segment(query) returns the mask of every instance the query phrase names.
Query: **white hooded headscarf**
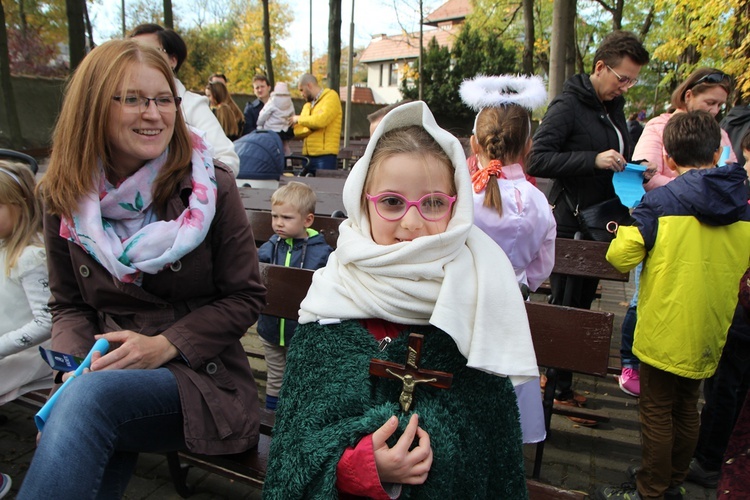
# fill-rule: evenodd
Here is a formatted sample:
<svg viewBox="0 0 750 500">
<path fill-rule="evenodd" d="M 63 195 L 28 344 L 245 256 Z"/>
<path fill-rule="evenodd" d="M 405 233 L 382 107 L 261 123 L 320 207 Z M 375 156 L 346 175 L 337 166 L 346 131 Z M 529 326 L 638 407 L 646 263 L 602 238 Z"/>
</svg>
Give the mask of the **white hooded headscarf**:
<svg viewBox="0 0 750 500">
<path fill-rule="evenodd" d="M 444 331 L 454 339 L 468 366 L 502 376 L 509 376 L 515 385 L 538 378 L 538 370 L 525 308 L 512 266 L 500 247 L 473 224 L 473 202 L 471 182 L 462 146 L 454 136 L 439 127 L 426 104 L 421 101 L 400 105 L 386 115 L 376 129 L 362 158 L 356 163 L 347 179 L 343 192 L 343 201 L 349 217 L 341 226 L 336 251 L 330 256 L 327 266 L 315 272 L 311 288 L 301 305 L 300 323 L 349 319 L 378 318 L 406 325 L 430 324 Z M 378 245 L 372 239 L 367 212 L 362 210 L 363 189 L 373 152 L 381 136 L 387 131 L 413 125 L 421 126 L 438 142 L 451 159 L 454 167 L 457 198 L 451 219 L 445 232 L 391 245 Z"/>
</svg>

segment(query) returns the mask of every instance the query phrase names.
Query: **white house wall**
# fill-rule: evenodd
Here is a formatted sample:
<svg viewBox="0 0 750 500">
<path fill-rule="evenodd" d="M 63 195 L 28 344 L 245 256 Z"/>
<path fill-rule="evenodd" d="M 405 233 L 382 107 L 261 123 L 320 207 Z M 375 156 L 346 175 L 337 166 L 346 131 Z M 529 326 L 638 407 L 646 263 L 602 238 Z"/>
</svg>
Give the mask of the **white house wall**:
<svg viewBox="0 0 750 500">
<path fill-rule="evenodd" d="M 372 91 L 375 102 L 379 104 L 392 104 L 402 100 L 402 96 L 399 87 L 401 79 L 401 65 L 403 61 L 398 65 L 398 82 L 395 86 L 389 85 L 388 70 L 391 63 L 387 61 L 367 63 L 368 72 L 367 81 L 367 85 Z M 381 64 L 383 67 L 383 83 L 386 85 L 381 85 Z"/>
</svg>

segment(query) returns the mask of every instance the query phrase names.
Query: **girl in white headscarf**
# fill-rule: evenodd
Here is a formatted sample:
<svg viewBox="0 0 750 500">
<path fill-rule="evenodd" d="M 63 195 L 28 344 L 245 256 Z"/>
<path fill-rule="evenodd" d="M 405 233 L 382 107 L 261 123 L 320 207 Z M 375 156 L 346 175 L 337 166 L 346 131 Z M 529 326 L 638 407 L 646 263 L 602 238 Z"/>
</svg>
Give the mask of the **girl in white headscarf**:
<svg viewBox="0 0 750 500">
<path fill-rule="evenodd" d="M 316 272 L 308 295 L 301 305 L 300 324 L 288 355 L 264 492 L 266 498 L 335 498 L 350 495 L 377 498 L 522 498 L 526 496 L 522 451 L 522 433 L 513 385 L 538 382 L 538 373 L 525 310 L 511 264 L 496 244 L 473 224 L 471 183 L 460 142 L 438 126 L 424 102 L 413 102 L 394 109 L 379 124 L 365 154 L 351 172 L 344 189 L 344 204 L 350 217 L 341 226 L 337 248 L 326 267 Z M 409 333 L 423 334 L 423 346 L 418 354 L 409 343 Z M 414 380 L 400 369 L 408 355 Z M 396 362 L 378 376 L 380 361 Z M 437 373 L 413 373 L 414 366 Z M 538 385 L 532 392 L 541 407 Z M 444 382 L 446 373 L 452 375 L 449 389 Z"/>
</svg>

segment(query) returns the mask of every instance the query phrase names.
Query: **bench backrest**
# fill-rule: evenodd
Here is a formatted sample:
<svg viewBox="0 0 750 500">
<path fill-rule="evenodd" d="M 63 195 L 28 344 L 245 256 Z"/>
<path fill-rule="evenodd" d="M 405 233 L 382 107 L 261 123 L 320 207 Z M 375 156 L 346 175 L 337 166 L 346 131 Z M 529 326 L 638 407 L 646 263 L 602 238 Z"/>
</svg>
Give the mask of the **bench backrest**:
<svg viewBox="0 0 750 500">
<path fill-rule="evenodd" d="M 296 177 L 282 176 L 279 180 L 279 185 L 282 186 L 292 182 L 299 182 L 308 185 L 318 196 L 322 193 L 333 193 L 342 194 L 346 178 L 336 177 Z"/>
<path fill-rule="evenodd" d="M 287 267 L 260 263 L 260 274 L 263 285 L 267 288 L 266 305 L 262 312 L 266 314 L 294 320 L 298 318 L 300 304 L 306 295 L 312 280 L 313 271 L 305 269 Z"/>
<path fill-rule="evenodd" d="M 276 189 L 266 188 L 239 187 L 239 191 L 245 210 L 271 211 L 271 197 Z M 317 200 L 315 214 L 329 216 L 335 211 L 339 210 L 344 211 L 343 197 L 341 193 L 321 192 L 316 194 Z"/>
<path fill-rule="evenodd" d="M 605 258 L 609 243 L 603 242 L 557 238 L 555 244 L 555 261 L 553 273 L 625 282 L 629 279 L 629 273 L 621 273 L 609 264 Z"/>
<path fill-rule="evenodd" d="M 603 377 L 607 375 L 611 334 L 613 327 L 614 313 L 593 311 L 532 302 L 525 302 L 538 365 L 579 373 Z"/>
<path fill-rule="evenodd" d="M 614 317 L 612 313 L 592 311 L 530 302 L 525 302 L 538 363 L 543 366 L 568 370 L 589 375 L 606 376 L 607 372 L 610 340 Z M 261 264 L 261 278 L 268 291 L 264 313 L 276 316 L 294 319 L 298 317 L 299 304 L 304 298 L 311 283 L 313 271 L 303 269 Z"/>
<path fill-rule="evenodd" d="M 266 242 L 274 233 L 271 222 L 272 222 L 271 212 L 251 210 L 246 210 L 253 232 L 257 248 Z M 340 224 L 346 219 L 322 216 L 316 216 L 311 227 L 321 233 L 332 248 L 336 250 L 336 245 L 339 233 L 338 229 Z"/>
</svg>

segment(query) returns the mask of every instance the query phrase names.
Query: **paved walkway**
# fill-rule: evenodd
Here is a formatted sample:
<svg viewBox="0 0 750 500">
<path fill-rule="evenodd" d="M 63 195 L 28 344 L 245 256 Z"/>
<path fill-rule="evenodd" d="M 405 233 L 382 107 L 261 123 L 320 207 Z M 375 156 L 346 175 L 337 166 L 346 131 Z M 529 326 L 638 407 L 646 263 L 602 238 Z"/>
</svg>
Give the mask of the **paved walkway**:
<svg viewBox="0 0 750 500">
<path fill-rule="evenodd" d="M 574 425 L 564 417 L 553 415 L 551 435 L 546 445 L 541 476 L 543 482 L 592 494 L 600 484 L 620 484 L 626 480 L 625 471 L 629 465 L 639 463 L 640 451 L 637 400 L 621 392 L 614 378 L 576 377 L 576 389 L 587 396 L 590 408 L 605 410 L 612 420 L 593 429 Z M 10 474 L 14 481 L 13 491 L 7 498 L 13 498 L 23 479 L 34 451 L 36 431 L 31 411 L 13 404 L 0 407 L 0 414 L 8 417 L 8 422 L 0 426 L 0 472 Z M 143 454 L 139 461 L 137 470 L 126 492 L 126 498 L 155 500 L 180 498 L 172 488 L 165 459 L 161 455 Z M 249 487 L 199 470 L 191 470 L 189 480 L 197 492 L 192 498 L 197 500 L 220 499 L 260 499 L 260 492 Z M 602 298 L 596 301 L 592 308 L 615 312 L 615 333 L 612 340 L 612 354 L 619 355 L 619 328 L 632 293 L 632 284 L 603 283 Z M 715 492 L 686 482 L 686 500 L 715 500 Z M 535 446 L 528 445 L 525 450 L 528 475 L 531 475 Z M 245 342 L 258 348 L 257 336 L 248 335 Z M 260 375 L 265 367 L 256 360 L 251 361 Z M 263 393 L 263 380 L 259 378 L 259 385 Z"/>
</svg>

